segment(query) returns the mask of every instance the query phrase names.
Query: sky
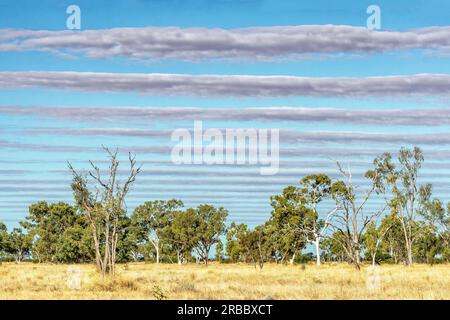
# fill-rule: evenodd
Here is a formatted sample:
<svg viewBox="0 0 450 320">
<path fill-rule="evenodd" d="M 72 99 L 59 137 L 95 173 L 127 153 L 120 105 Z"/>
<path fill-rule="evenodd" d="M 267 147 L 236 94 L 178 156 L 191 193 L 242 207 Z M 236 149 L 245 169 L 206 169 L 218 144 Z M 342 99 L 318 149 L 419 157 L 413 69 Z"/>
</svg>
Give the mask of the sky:
<svg viewBox="0 0 450 320">
<path fill-rule="evenodd" d="M 426 155 L 420 183 L 433 183 L 435 197 L 449 202 L 450 157 L 450 3 L 446 1 L 323 1 L 228 0 L 70 1 L 0 1 L 0 220 L 13 227 L 26 216 L 30 205 L 39 200 L 73 202 L 70 187 L 71 175 L 67 168 L 68 160 L 78 169 L 89 169 L 89 159 L 106 169 L 106 157 L 101 145 L 120 150 L 122 178 L 126 173 L 127 152 L 133 152 L 144 168 L 126 202 L 129 212 L 144 201 L 178 198 L 188 207 L 209 203 L 229 209 L 229 220 L 254 225 L 264 222 L 270 215 L 270 197 L 289 185 L 296 185 L 306 174 L 324 172 L 336 179 L 340 177 L 334 161 L 339 161 L 351 170 L 362 194 L 369 185 L 362 175 L 370 168 L 373 158 L 384 152 L 396 153 L 402 147 L 420 146 Z M 178 128 L 194 129 L 194 121 L 202 121 L 204 128 L 280 129 L 280 167 L 277 175 L 261 176 L 258 165 L 239 165 L 173 164 L 171 155 L 175 142 L 170 139 L 171 133 Z M 81 12 L 81 30 L 67 30 L 68 5 L 77 5 Z M 380 7 L 381 30 L 368 30 L 368 5 Z M 372 201 L 367 210 L 378 210 L 380 201 Z"/>
</svg>

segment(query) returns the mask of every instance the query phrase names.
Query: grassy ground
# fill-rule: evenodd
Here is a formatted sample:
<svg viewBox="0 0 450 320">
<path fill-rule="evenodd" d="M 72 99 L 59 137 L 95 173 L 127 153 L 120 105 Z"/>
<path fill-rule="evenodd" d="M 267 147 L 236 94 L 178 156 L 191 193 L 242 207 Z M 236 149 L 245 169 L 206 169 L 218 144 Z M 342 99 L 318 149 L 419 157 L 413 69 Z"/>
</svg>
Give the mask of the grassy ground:
<svg viewBox="0 0 450 320">
<path fill-rule="evenodd" d="M 115 280 L 103 280 L 97 275 L 93 266 L 89 265 L 74 266 L 24 263 L 19 264 L 3 263 L 0 267 L 0 299 L 191 299 L 450 299 L 450 265 L 437 265 L 432 267 L 424 265 L 416 265 L 411 268 L 400 266 L 384 265 L 375 270 L 365 267 L 359 272 L 346 264 L 317 266 L 313 265 L 299 266 L 277 265 L 267 265 L 260 271 L 249 265 L 212 264 L 208 266 L 194 264 L 182 266 L 165 264 L 161 265 L 138 263 L 118 266 L 118 274 Z"/>
</svg>

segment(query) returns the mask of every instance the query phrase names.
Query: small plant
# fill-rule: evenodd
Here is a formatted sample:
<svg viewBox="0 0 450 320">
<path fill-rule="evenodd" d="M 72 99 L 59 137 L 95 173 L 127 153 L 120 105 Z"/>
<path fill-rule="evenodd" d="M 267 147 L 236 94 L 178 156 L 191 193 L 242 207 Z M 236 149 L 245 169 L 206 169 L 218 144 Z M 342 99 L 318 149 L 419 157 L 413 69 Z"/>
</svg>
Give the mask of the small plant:
<svg viewBox="0 0 450 320">
<path fill-rule="evenodd" d="M 153 297 L 157 300 L 163 300 L 167 299 L 167 297 L 162 288 L 157 285 L 154 285 L 151 292 L 152 292 Z"/>
</svg>

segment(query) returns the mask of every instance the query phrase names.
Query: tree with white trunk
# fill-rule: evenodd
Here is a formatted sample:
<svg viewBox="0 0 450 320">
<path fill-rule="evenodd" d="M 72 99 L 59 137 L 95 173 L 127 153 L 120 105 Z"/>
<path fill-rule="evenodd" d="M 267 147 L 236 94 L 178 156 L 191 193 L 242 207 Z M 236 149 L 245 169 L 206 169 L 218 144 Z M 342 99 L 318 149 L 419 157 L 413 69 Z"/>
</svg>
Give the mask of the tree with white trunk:
<svg viewBox="0 0 450 320">
<path fill-rule="evenodd" d="M 271 197 L 271 204 L 274 209 L 272 213 L 272 220 L 280 231 L 285 247 L 291 251 L 292 256 L 291 263 L 294 261 L 296 252 L 302 250 L 306 243 L 313 244 L 316 256 L 316 264 L 321 265 L 321 254 L 320 250 L 321 244 L 326 235 L 330 220 L 337 211 L 333 204 L 331 210 L 326 211 L 321 209 L 321 205 L 326 199 L 330 198 L 331 178 L 324 174 L 312 174 L 304 177 L 300 182 L 300 187 L 290 186 L 284 189 L 282 194 Z"/>
<path fill-rule="evenodd" d="M 413 263 L 413 247 L 415 239 L 414 229 L 417 222 L 417 217 L 422 206 L 422 202 L 421 193 L 426 192 L 427 185 L 420 186 L 418 181 L 419 177 L 419 172 L 422 166 L 424 159 L 422 149 L 415 147 L 412 149 L 401 148 L 398 157 L 398 169 L 392 161 L 392 157 L 389 153 L 385 153 L 374 161 L 378 168 L 378 171 L 383 172 L 383 176 L 376 188 L 384 192 L 389 191 L 391 197 L 387 202 L 391 211 L 401 224 L 403 235 L 405 240 L 406 264 L 410 267 Z"/>
<path fill-rule="evenodd" d="M 305 236 L 306 242 L 314 245 L 316 256 L 316 264 L 321 265 L 321 254 L 320 249 L 322 241 L 326 235 L 330 220 L 337 211 L 337 206 L 328 211 L 323 213 L 319 212 L 319 205 L 330 196 L 331 182 L 331 178 L 324 174 L 314 174 L 306 176 L 302 179 L 300 189 L 306 208 L 305 214 L 301 223 L 296 226 L 299 232 Z M 321 215 L 325 217 L 325 219 L 320 219 Z"/>
<path fill-rule="evenodd" d="M 131 218 L 131 228 L 135 238 L 139 244 L 143 244 L 150 243 L 153 247 L 155 251 L 155 263 L 160 263 L 161 258 L 162 237 L 164 233 L 163 231 L 171 221 L 173 213 L 182 209 L 184 205 L 182 201 L 174 199 L 166 201 L 162 200 L 150 201 L 146 202 L 142 205 L 136 207 Z"/>
</svg>

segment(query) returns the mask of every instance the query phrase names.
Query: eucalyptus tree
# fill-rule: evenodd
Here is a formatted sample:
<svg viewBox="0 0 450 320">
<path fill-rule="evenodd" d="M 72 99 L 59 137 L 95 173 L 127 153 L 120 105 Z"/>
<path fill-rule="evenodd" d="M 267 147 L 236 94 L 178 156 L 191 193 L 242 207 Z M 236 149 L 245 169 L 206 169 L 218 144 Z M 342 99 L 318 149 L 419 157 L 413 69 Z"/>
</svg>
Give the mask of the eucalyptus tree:
<svg viewBox="0 0 450 320">
<path fill-rule="evenodd" d="M 438 257 L 442 251 L 442 246 L 443 242 L 439 236 L 435 232 L 434 228 L 429 224 L 423 221 L 418 221 L 414 228 L 415 239 L 413 247 L 413 253 L 414 257 L 418 262 L 433 265 Z"/>
<path fill-rule="evenodd" d="M 39 261 L 52 262 L 78 262 L 81 254 L 78 248 L 78 240 L 73 239 L 77 237 L 75 230 L 80 234 L 85 232 L 87 225 L 85 218 L 77 213 L 76 208 L 64 202 L 52 203 L 48 203 L 43 200 L 29 206 L 29 213 L 24 220 L 20 223 L 23 228 L 26 229 L 30 238 L 33 242 L 32 251 L 33 258 Z"/>
<path fill-rule="evenodd" d="M 201 259 L 207 264 L 209 260 L 209 254 L 212 247 L 220 241 L 220 237 L 226 232 L 226 228 L 225 221 L 228 215 L 228 211 L 221 207 L 216 209 L 213 205 L 203 204 L 192 210 L 196 217 L 197 224 L 195 240 L 196 244 L 194 248 Z"/>
<path fill-rule="evenodd" d="M 192 251 L 197 244 L 198 238 L 198 229 L 200 221 L 199 221 L 196 210 L 190 208 L 184 211 L 175 211 L 170 214 L 168 223 L 166 225 L 161 231 L 161 235 L 167 242 L 171 252 L 175 252 L 178 264 L 181 265 L 190 256 Z"/>
<path fill-rule="evenodd" d="M 379 169 L 383 171 L 383 177 L 379 181 L 377 188 L 384 191 L 389 190 L 392 195 L 388 202 L 391 211 L 401 224 L 404 240 L 406 255 L 406 264 L 410 266 L 413 264 L 413 247 L 415 239 L 414 229 L 423 198 L 419 194 L 428 192 L 426 190 L 432 188 L 428 185 L 419 185 L 419 172 L 422 166 L 424 159 L 422 150 L 415 146 L 413 149 L 401 148 L 399 152 L 398 161 L 398 169 L 392 161 L 392 157 L 388 152 L 378 158 Z"/>
<path fill-rule="evenodd" d="M 233 221 L 227 229 L 225 249 L 226 255 L 231 262 L 245 261 L 245 253 L 241 245 L 239 240 L 248 229 L 247 225 L 243 223 L 238 224 Z"/>
<path fill-rule="evenodd" d="M 343 248 L 342 244 L 344 240 L 342 234 L 338 232 L 334 232 L 323 240 L 321 245 L 322 251 L 323 256 L 326 261 L 336 261 L 341 262 L 348 261 L 347 255 Z"/>
<path fill-rule="evenodd" d="M 321 265 L 321 257 L 320 248 L 322 240 L 325 238 L 330 221 L 339 208 L 335 206 L 330 210 L 323 212 L 319 212 L 319 205 L 325 200 L 330 197 L 332 181 L 330 177 L 324 174 L 314 174 L 304 177 L 301 181 L 300 188 L 302 195 L 305 199 L 304 203 L 308 210 L 305 210 L 305 214 L 301 222 L 297 227 L 300 232 L 305 235 L 306 241 L 313 244 L 316 252 L 316 264 Z M 320 219 L 321 216 L 326 219 Z"/>
<path fill-rule="evenodd" d="M 295 259 L 297 253 L 301 252 L 305 246 L 306 242 L 306 238 L 299 226 L 304 225 L 305 216 L 309 214 L 309 210 L 306 205 L 306 199 L 301 189 L 294 186 L 289 186 L 284 188 L 281 194 L 270 197 L 272 209 L 271 216 L 269 223 L 273 228 L 273 232 L 271 236 L 275 245 L 281 256 L 281 261 L 285 261 L 289 257 L 292 264 Z"/>
<path fill-rule="evenodd" d="M 14 257 L 16 263 L 19 263 L 26 257 L 30 254 L 32 246 L 32 239 L 30 235 L 23 232 L 23 228 L 14 228 L 11 232 L 8 237 L 7 244 L 7 251 L 10 255 Z"/>
<path fill-rule="evenodd" d="M 406 264 L 407 256 L 405 248 L 405 240 L 403 231 L 402 226 L 398 218 L 394 213 L 385 216 L 381 221 L 380 228 L 387 230 L 381 242 L 380 249 L 380 255 L 385 257 L 389 257 L 393 263 L 397 264 L 402 261 Z"/>
<path fill-rule="evenodd" d="M 171 218 L 174 212 L 181 210 L 184 206 L 182 201 L 173 199 L 167 201 L 163 200 L 149 201 L 140 206 L 136 207 L 131 218 L 131 228 L 135 241 L 139 244 L 150 242 L 154 248 L 156 253 L 156 263 L 160 262 L 161 243 L 162 239 L 163 231 L 171 221 Z"/>
<path fill-rule="evenodd" d="M 253 230 L 246 230 L 241 236 L 239 240 L 240 245 L 248 258 L 252 261 L 255 267 L 255 269 L 258 265 L 261 270 L 266 262 L 271 259 L 273 250 L 272 244 L 270 240 L 270 234 L 266 228 L 266 224 L 255 227 Z"/>
<path fill-rule="evenodd" d="M 305 246 L 305 243 L 310 243 L 314 245 L 316 256 L 316 264 L 321 265 L 321 256 L 320 249 L 322 240 L 326 237 L 327 228 L 332 217 L 337 211 L 337 207 L 332 206 L 331 210 L 323 211 L 320 206 L 326 199 L 330 197 L 332 181 L 330 177 L 324 174 L 312 174 L 301 179 L 299 187 L 291 186 L 284 189 L 281 195 L 271 196 L 271 204 L 273 208 L 272 215 L 272 220 L 278 227 L 281 236 L 279 241 L 284 244 L 283 251 L 292 255 L 292 262 L 295 258 L 295 254 Z"/>
<path fill-rule="evenodd" d="M 450 247 L 450 201 L 445 207 L 442 201 L 436 198 L 432 199 L 431 197 L 432 193 L 432 189 L 431 185 L 425 185 L 420 191 L 420 207 L 418 211 L 421 216 L 429 223 L 430 228 L 439 236 L 442 241 L 444 254 L 449 251 Z"/>
</svg>

